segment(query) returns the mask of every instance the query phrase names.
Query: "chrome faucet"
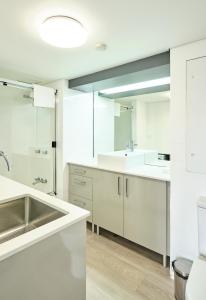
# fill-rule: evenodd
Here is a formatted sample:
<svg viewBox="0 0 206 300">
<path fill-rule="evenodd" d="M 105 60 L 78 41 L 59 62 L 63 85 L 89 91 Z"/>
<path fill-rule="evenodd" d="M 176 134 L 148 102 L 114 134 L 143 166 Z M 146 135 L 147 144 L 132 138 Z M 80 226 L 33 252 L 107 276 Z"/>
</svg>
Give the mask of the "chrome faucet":
<svg viewBox="0 0 206 300">
<path fill-rule="evenodd" d="M 126 146 L 126 148 L 130 150 L 132 153 L 137 145 L 136 142 L 135 144 L 133 140 L 130 140 Z"/>
<path fill-rule="evenodd" d="M 8 159 L 2 150 L 1 152 L 0 150 L 0 157 L 1 157 L 5 160 L 7 167 L 8 171 L 10 171 L 10 165 Z"/>
</svg>

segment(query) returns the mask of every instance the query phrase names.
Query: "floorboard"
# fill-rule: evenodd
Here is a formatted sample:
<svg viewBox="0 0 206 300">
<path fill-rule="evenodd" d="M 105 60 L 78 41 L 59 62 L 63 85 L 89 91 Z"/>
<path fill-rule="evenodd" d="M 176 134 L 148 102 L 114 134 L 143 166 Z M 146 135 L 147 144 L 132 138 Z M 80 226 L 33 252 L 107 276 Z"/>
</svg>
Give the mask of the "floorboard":
<svg viewBox="0 0 206 300">
<path fill-rule="evenodd" d="M 169 275 L 169 268 L 165 269 L 161 264 L 161 257 L 155 254 L 119 237 L 115 236 L 107 232 L 103 232 L 99 237 L 88 229 L 87 234 L 87 300 L 173 300 L 173 282 Z"/>
</svg>

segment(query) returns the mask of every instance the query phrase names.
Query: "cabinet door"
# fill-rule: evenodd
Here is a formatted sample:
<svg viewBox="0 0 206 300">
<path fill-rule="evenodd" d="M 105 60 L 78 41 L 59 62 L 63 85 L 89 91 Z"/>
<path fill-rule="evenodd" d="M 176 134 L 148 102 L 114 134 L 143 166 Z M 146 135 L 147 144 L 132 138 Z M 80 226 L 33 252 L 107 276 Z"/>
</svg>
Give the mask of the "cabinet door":
<svg viewBox="0 0 206 300">
<path fill-rule="evenodd" d="M 124 237 L 143 246 L 161 254 L 166 254 L 166 187 L 166 183 L 160 181 L 137 177 L 129 176 L 124 177 L 125 186 L 124 209 Z"/>
<path fill-rule="evenodd" d="M 93 222 L 97 225 L 108 230 L 121 236 L 123 235 L 123 176 L 119 174 L 110 172 L 96 170 L 94 175 L 93 190 Z"/>
</svg>

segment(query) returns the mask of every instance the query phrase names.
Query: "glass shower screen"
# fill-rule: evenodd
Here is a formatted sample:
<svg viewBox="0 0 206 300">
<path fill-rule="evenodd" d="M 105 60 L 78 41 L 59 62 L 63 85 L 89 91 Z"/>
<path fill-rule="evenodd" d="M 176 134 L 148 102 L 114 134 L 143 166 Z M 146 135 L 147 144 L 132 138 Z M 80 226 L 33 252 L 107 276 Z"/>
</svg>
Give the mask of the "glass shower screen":
<svg viewBox="0 0 206 300">
<path fill-rule="evenodd" d="M 10 172 L 8 170 L 5 159 L 0 155 L 0 174 L 29 186 L 40 190 L 47 193 L 51 193 L 55 192 L 55 150 L 52 146 L 52 143 L 55 139 L 55 109 L 49 108 L 33 107 L 33 99 L 29 97 L 31 90 L 27 89 L 22 89 L 10 87 L 0 86 L 0 150 L 5 154 L 8 159 L 10 167 Z"/>
</svg>

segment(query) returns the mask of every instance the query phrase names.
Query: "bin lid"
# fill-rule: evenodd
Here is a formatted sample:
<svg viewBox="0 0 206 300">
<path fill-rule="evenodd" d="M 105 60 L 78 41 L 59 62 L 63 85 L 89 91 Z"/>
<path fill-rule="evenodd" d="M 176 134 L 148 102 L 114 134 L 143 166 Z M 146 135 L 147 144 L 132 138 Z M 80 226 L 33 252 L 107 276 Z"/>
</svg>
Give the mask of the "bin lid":
<svg viewBox="0 0 206 300">
<path fill-rule="evenodd" d="M 184 258 L 180 257 L 176 259 L 173 263 L 173 267 L 175 272 L 179 275 L 185 278 L 188 278 L 189 275 L 191 270 L 192 264 L 193 262 L 191 260 Z"/>
</svg>

